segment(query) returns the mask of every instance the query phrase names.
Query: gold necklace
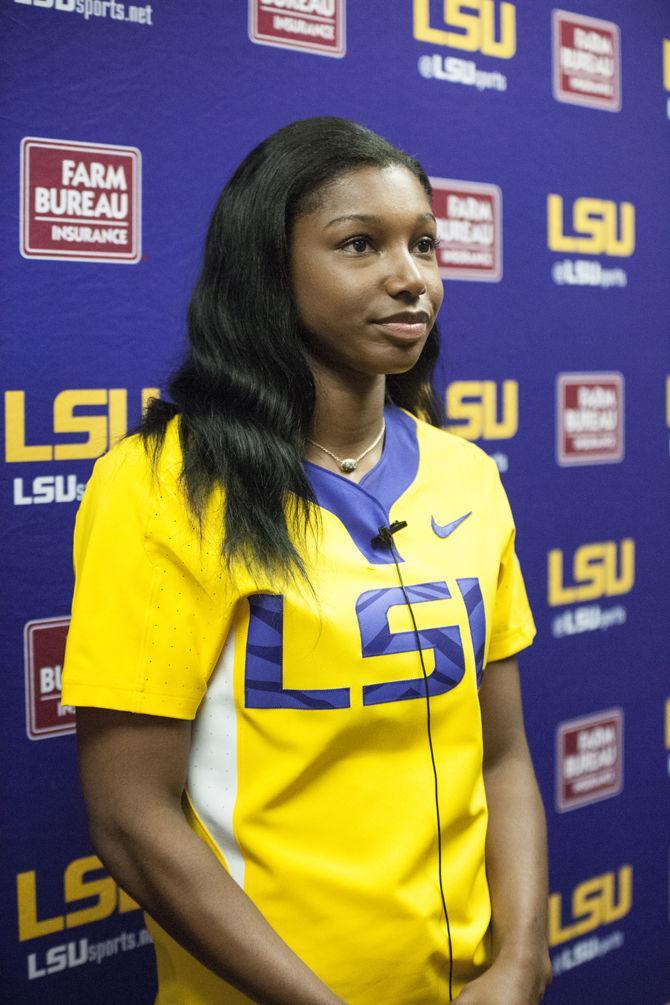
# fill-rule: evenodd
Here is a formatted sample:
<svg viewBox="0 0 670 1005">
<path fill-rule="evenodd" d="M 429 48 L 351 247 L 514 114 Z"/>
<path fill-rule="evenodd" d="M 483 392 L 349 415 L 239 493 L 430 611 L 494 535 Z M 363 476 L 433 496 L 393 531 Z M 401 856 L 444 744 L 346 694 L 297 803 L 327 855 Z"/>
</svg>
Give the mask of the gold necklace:
<svg viewBox="0 0 670 1005">
<path fill-rule="evenodd" d="M 308 437 L 308 442 L 315 446 L 336 461 L 342 472 L 348 474 L 354 472 L 357 468 L 360 461 L 370 453 L 380 442 L 385 432 L 385 422 L 383 422 L 381 431 L 372 444 L 357 458 L 341 458 L 336 455 L 325 447 Z"/>
</svg>

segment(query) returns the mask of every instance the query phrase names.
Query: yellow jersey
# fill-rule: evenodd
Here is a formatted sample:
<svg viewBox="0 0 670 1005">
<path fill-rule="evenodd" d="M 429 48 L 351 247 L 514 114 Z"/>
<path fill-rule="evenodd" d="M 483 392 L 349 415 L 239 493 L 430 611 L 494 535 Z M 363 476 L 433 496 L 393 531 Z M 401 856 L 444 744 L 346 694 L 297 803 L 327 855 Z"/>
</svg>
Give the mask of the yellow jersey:
<svg viewBox="0 0 670 1005">
<path fill-rule="evenodd" d="M 301 546 L 311 585 L 276 585 L 239 565 L 228 573 L 220 557 L 222 493 L 213 494 L 199 537 L 178 482 L 182 464 L 177 417 L 171 421 L 155 476 L 139 436 L 128 437 L 97 462 L 78 513 L 75 535 L 76 582 L 64 670 L 63 703 L 195 720 L 184 803 L 187 820 L 284 940 L 348 1005 L 431 1005 L 448 1001 L 449 954 L 438 880 L 434 782 L 427 736 L 425 687 L 416 640 L 390 549 L 376 539 L 380 527 L 404 520 L 393 540 L 421 642 L 430 695 L 433 743 L 438 773 L 443 857 L 442 876 L 453 941 L 454 996 L 487 965 L 490 906 L 484 859 L 487 811 L 482 772 L 482 733 L 478 690 L 487 662 L 510 656 L 531 643 L 535 630 L 514 548 L 514 522 L 495 464 L 479 447 L 388 405 L 382 459 L 358 484 L 312 463 L 304 465 L 318 502 L 319 530 Z M 149 919 L 156 948 L 160 1005 L 226 1005 L 249 1000 L 200 964 Z"/>
</svg>

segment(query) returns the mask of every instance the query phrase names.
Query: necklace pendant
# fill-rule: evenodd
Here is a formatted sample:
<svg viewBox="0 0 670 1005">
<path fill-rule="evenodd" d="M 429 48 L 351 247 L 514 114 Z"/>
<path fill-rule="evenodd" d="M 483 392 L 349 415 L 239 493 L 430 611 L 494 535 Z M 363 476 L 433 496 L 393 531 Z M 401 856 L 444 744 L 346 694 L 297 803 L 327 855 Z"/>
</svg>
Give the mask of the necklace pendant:
<svg viewBox="0 0 670 1005">
<path fill-rule="evenodd" d="M 351 458 L 347 458 L 342 460 L 340 465 L 341 471 L 348 474 L 354 472 L 357 468 L 358 464 L 357 460 Z"/>
</svg>

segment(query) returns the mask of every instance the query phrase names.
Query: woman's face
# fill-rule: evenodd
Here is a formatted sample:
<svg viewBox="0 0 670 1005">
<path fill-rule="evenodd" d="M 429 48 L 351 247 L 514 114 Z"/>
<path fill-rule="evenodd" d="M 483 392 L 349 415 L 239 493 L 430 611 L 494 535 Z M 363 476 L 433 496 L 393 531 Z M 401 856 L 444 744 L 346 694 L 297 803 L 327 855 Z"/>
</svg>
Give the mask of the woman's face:
<svg viewBox="0 0 670 1005">
<path fill-rule="evenodd" d="M 350 172 L 322 190 L 318 208 L 296 219 L 291 236 L 291 272 L 293 293 L 301 321 L 310 334 L 312 354 L 326 368 L 371 375 L 403 373 L 416 363 L 442 303 L 443 290 L 435 256 L 436 226 L 429 201 L 418 179 L 406 168 L 395 165 L 384 168 L 368 167 Z"/>
</svg>

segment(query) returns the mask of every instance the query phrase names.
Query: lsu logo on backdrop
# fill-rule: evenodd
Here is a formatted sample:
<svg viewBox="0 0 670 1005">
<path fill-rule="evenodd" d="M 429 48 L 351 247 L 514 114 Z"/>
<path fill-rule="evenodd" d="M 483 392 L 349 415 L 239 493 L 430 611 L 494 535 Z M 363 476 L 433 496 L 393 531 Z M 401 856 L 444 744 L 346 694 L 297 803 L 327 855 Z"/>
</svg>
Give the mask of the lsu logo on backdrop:
<svg viewBox="0 0 670 1005">
<path fill-rule="evenodd" d="M 583 197 L 576 199 L 572 208 L 572 233 L 566 233 L 563 198 L 557 194 L 549 194 L 547 202 L 548 246 L 551 251 L 615 257 L 630 257 L 635 249 L 635 206 L 626 201 L 617 205 L 615 201 Z"/>
<path fill-rule="evenodd" d="M 26 704 L 26 728 L 28 739 L 37 740 L 75 732 L 75 709 L 61 704 L 62 681 L 61 676 L 70 618 L 50 618 L 28 622 L 24 628 L 25 696 Z"/>
<path fill-rule="evenodd" d="M 620 794 L 623 786 L 623 711 L 616 708 L 558 724 L 556 736 L 556 807 L 560 813 L 593 803 Z"/>
<path fill-rule="evenodd" d="M 577 885 L 573 890 L 569 901 L 557 892 L 551 894 L 549 900 L 549 944 L 551 949 L 573 942 L 553 955 L 551 960 L 554 977 L 600 957 L 624 945 L 624 932 L 620 929 L 600 934 L 600 929 L 621 920 L 629 914 L 633 905 L 633 867 L 627 864 L 614 871 L 610 871 L 589 878 Z"/>
<path fill-rule="evenodd" d="M 444 0 L 440 4 L 426 0 L 414 0 L 414 36 L 417 40 L 469 52 L 478 52 L 483 55 L 504 59 L 511 59 L 516 54 L 516 9 L 513 3 L 502 0 L 471 0 L 464 2 L 457 0 Z"/>
<path fill-rule="evenodd" d="M 413 34 L 416 40 L 466 53 L 477 53 L 490 58 L 509 60 L 515 55 L 517 46 L 516 31 L 516 6 L 504 0 L 471 0 L 464 2 L 457 0 L 444 0 L 440 4 L 434 0 L 414 0 Z M 487 90 L 506 91 L 508 78 L 500 71 L 481 70 L 475 61 L 437 52 L 419 57 L 418 67 L 421 77 L 470 86 L 481 92 Z"/>
<path fill-rule="evenodd" d="M 622 108 L 621 89 L 621 52 L 619 27 L 614 23 L 563 10 L 553 10 L 553 94 L 558 101 L 616 112 Z"/>
<path fill-rule="evenodd" d="M 21 141 L 21 223 L 20 252 L 26 258 L 137 264 L 141 257 L 141 155 L 137 148 L 30 137 Z"/>
<path fill-rule="evenodd" d="M 519 428 L 518 408 L 518 382 L 514 380 L 504 380 L 499 383 L 492 380 L 478 381 L 453 381 L 447 386 L 445 396 L 446 429 L 469 440 L 499 441 L 514 438 Z M 496 451 L 491 455 L 502 473 L 508 469 L 509 461 L 506 454 Z"/>
<path fill-rule="evenodd" d="M 572 571 L 573 584 L 564 580 L 565 555 L 561 549 L 552 549 L 548 555 L 548 602 L 550 607 L 623 595 L 631 591 L 635 582 L 635 541 L 631 538 L 626 538 L 619 542 L 611 541 L 585 544 L 577 548 L 573 556 Z"/>
<path fill-rule="evenodd" d="M 437 234 L 440 241 L 436 254 L 441 276 L 446 279 L 451 279 L 498 282 L 502 276 L 502 194 L 498 185 L 439 178 L 430 178 L 433 189 L 433 209 L 437 222 Z"/>
<path fill-rule="evenodd" d="M 305 51 L 333 57 L 343 57 L 346 53 L 345 0 L 249 0 L 248 15 L 248 30 L 250 41 L 259 44 Z"/>
<path fill-rule="evenodd" d="M 117 912 L 122 914 L 139 909 L 139 905 L 107 875 L 101 862 L 96 856 L 91 855 L 73 860 L 66 867 L 63 874 L 63 901 L 54 915 L 43 907 L 38 892 L 38 879 L 36 870 L 24 871 L 16 875 L 17 899 L 18 937 L 20 942 L 42 937 L 83 925 L 104 920 Z M 62 910 L 81 901 L 87 901 L 87 907 Z"/>
<path fill-rule="evenodd" d="M 547 578 L 549 607 L 578 604 L 556 616 L 552 623 L 552 634 L 557 638 L 598 630 L 605 630 L 613 626 L 625 624 L 627 615 L 626 608 L 620 603 L 603 609 L 597 601 L 622 596 L 630 592 L 635 584 L 635 542 L 631 537 L 618 541 L 607 541 L 584 544 L 576 549 L 572 559 L 572 569 L 568 571 L 565 553 L 560 549 L 552 549 L 548 554 Z"/>
<path fill-rule="evenodd" d="M 572 205 L 572 219 L 568 224 L 565 219 L 566 211 L 562 195 L 552 193 L 547 196 L 547 240 L 549 251 L 592 256 L 606 256 L 616 258 L 628 258 L 634 253 L 636 244 L 635 207 L 632 203 L 586 197 L 577 198 Z M 626 286 L 628 279 L 626 271 L 621 268 L 604 268 L 600 262 L 579 258 L 556 261 L 552 268 L 552 279 L 558 285 L 592 286 L 605 288 Z"/>
<path fill-rule="evenodd" d="M 126 388 L 93 389 L 66 389 L 57 394 L 53 402 L 53 417 L 49 424 L 49 432 L 43 431 L 37 443 L 38 434 L 29 435 L 27 427 L 34 426 L 36 420 L 30 420 L 25 390 L 7 390 L 4 395 L 5 415 L 5 460 L 9 463 L 26 463 L 87 460 L 99 457 L 127 432 L 129 424 L 128 392 Z M 13 505 L 24 505 L 75 502 L 81 498 L 85 487 L 76 474 L 49 474 L 36 475 L 30 479 L 15 477 L 13 481 Z M 159 388 L 143 388 L 141 392 L 142 412 L 151 398 L 159 396 Z M 81 409 L 95 409 L 95 412 L 82 413 Z M 73 434 L 80 438 L 72 441 Z"/>
<path fill-rule="evenodd" d="M 29 953 L 26 959 L 28 981 L 42 978 L 87 964 L 101 964 L 103 960 L 152 944 L 146 928 L 124 930 L 112 937 L 108 936 L 95 943 L 90 938 L 90 926 L 118 915 L 126 915 L 139 909 L 139 905 L 104 872 L 101 861 L 93 855 L 72 860 L 63 871 L 62 899 L 55 905 L 48 893 L 40 892 L 36 869 L 25 871 L 16 875 L 18 936 L 20 943 L 56 935 L 61 936 L 56 943 Z M 75 932 L 75 938 L 67 939 L 67 933 L 81 926 L 89 926 L 86 936 Z M 46 883 L 47 892 L 54 884 Z"/>
<path fill-rule="evenodd" d="M 127 3 L 116 0 L 14 0 L 14 3 L 30 6 L 43 10 L 50 10 L 63 13 L 75 13 L 83 16 L 86 21 L 92 18 L 108 18 L 115 21 L 153 26 L 153 8 L 151 4 L 140 5 Z"/>
<path fill-rule="evenodd" d="M 518 382 L 514 380 L 503 380 L 499 386 L 493 379 L 485 381 L 455 381 L 448 385 L 445 395 L 447 426 L 450 432 L 456 433 L 469 440 L 496 440 L 509 439 L 515 436 L 518 430 Z"/>
<path fill-rule="evenodd" d="M 624 379 L 622 373 L 562 373 L 557 376 L 556 393 L 556 462 L 562 466 L 621 462 L 624 456 Z"/>
</svg>

